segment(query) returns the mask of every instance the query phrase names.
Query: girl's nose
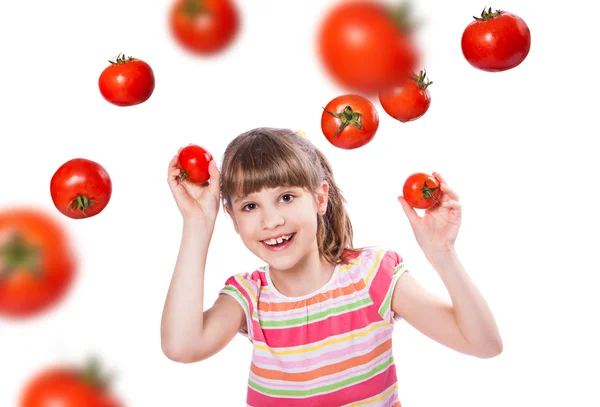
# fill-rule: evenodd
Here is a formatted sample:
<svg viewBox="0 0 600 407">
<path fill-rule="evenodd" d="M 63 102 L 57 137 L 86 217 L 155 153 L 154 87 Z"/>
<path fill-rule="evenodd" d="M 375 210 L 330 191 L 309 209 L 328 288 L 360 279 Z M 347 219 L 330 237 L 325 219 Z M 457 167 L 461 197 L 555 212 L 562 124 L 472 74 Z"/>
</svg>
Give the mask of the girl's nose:
<svg viewBox="0 0 600 407">
<path fill-rule="evenodd" d="M 273 213 L 265 213 L 262 221 L 264 230 L 265 229 L 273 229 L 279 226 L 281 226 L 285 224 L 285 219 L 281 214 L 276 212 L 271 212 Z"/>
</svg>

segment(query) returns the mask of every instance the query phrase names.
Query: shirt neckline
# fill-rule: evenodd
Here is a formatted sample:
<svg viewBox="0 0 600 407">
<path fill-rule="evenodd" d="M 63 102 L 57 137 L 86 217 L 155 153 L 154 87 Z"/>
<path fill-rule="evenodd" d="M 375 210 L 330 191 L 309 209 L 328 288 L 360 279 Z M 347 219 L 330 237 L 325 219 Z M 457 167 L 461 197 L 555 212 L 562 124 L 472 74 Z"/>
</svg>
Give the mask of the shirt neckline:
<svg viewBox="0 0 600 407">
<path fill-rule="evenodd" d="M 270 274 L 270 266 L 267 264 L 265 268 L 265 277 L 270 290 L 271 290 L 277 295 L 287 300 L 294 301 L 298 301 L 305 300 L 323 292 L 325 290 L 332 284 L 336 277 L 338 271 L 342 264 L 343 263 L 338 263 L 335 267 L 332 274 L 330 279 L 323 286 L 312 292 L 306 295 L 293 297 L 287 296 L 280 292 L 274 285 L 271 279 Z"/>
</svg>

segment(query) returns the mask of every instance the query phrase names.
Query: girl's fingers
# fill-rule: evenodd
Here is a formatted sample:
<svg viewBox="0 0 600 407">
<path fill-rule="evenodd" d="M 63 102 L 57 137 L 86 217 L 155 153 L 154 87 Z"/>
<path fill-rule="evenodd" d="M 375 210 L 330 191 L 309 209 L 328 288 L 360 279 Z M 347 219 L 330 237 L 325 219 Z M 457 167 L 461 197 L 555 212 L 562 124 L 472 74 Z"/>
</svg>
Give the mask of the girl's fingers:
<svg viewBox="0 0 600 407">
<path fill-rule="evenodd" d="M 432 175 L 441 183 L 447 184 L 447 182 L 440 174 L 436 172 L 432 172 L 434 173 Z"/>
<path fill-rule="evenodd" d="M 440 183 L 440 188 L 442 192 L 448 195 L 448 197 L 452 199 L 453 200 L 457 201 L 460 199 L 459 198 L 458 194 L 445 183 Z"/>
<path fill-rule="evenodd" d="M 169 164 L 169 168 L 168 169 L 170 173 L 172 170 L 177 168 L 177 163 L 178 155 L 175 155 L 172 159 Z"/>
<path fill-rule="evenodd" d="M 398 201 L 400 202 L 403 209 L 409 221 L 410 225 L 414 228 L 418 223 L 420 219 L 419 215 L 416 212 L 414 208 L 407 203 L 403 196 L 398 196 Z"/>
<path fill-rule="evenodd" d="M 215 160 L 214 159 L 210 161 L 208 169 L 210 177 L 209 182 L 209 189 L 212 194 L 218 197 L 220 196 L 220 173 L 217 167 Z"/>
<path fill-rule="evenodd" d="M 441 205 L 446 208 L 455 212 L 456 213 L 460 213 L 462 209 L 462 205 L 460 202 L 453 200 L 450 200 L 443 202 Z"/>
</svg>

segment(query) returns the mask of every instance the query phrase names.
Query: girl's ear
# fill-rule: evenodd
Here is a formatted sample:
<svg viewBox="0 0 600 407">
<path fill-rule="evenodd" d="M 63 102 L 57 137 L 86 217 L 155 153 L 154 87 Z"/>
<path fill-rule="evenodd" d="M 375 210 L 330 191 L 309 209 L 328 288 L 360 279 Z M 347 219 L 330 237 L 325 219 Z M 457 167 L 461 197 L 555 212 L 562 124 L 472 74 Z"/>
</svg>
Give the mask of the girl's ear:
<svg viewBox="0 0 600 407">
<path fill-rule="evenodd" d="M 329 184 L 325 181 L 323 181 L 320 186 L 319 189 L 317 196 L 317 211 L 319 215 L 323 215 L 325 214 L 327 209 L 328 201 Z"/>
<path fill-rule="evenodd" d="M 231 219 L 235 230 L 238 235 L 239 233 L 239 231 L 237 223 L 233 214 L 227 205 L 226 207 L 225 205 L 225 210 Z"/>
</svg>

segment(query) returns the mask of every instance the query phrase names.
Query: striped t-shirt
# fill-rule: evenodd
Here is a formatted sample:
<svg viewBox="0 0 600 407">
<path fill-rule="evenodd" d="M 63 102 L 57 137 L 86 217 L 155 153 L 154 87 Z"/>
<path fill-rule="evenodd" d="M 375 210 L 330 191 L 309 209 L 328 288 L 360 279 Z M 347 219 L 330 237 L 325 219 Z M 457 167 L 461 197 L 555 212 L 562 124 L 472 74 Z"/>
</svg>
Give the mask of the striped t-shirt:
<svg viewBox="0 0 600 407">
<path fill-rule="evenodd" d="M 245 311 L 247 332 L 240 331 L 254 344 L 248 384 L 247 405 L 254 407 L 338 407 L 399 407 L 396 373 L 392 349 L 392 334 L 394 321 L 399 319 L 391 309 L 391 299 L 395 282 L 405 270 L 402 259 L 396 252 L 378 247 L 369 247 L 358 253 L 351 254 L 349 262 L 337 265 L 329 282 L 316 292 L 302 297 L 289 298 L 278 292 L 271 282 L 268 264 L 251 273 L 242 273 L 229 278 L 220 293 L 228 294 L 237 300 Z"/>
</svg>

